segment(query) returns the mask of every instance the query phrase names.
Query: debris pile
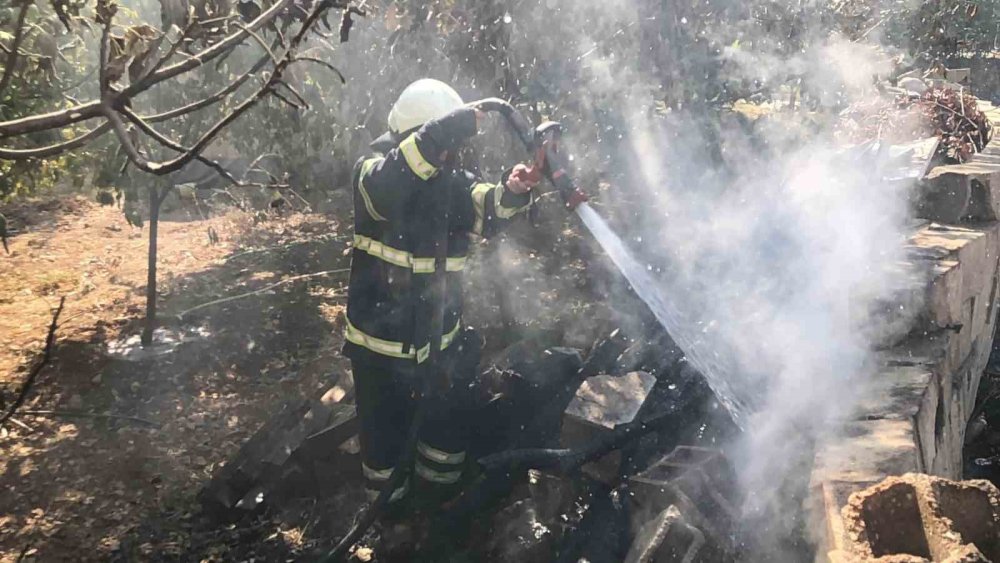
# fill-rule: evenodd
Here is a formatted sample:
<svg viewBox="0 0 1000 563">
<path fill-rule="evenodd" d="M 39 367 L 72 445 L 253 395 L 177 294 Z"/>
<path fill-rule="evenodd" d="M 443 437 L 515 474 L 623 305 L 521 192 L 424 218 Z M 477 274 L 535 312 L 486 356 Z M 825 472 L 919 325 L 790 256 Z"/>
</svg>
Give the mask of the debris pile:
<svg viewBox="0 0 1000 563">
<path fill-rule="evenodd" d="M 354 406 L 330 401 L 328 393 L 318 401 L 303 401 L 288 405 L 266 423 L 242 446 L 233 459 L 218 469 L 198 497 L 207 514 L 223 521 L 234 521 L 258 512 L 282 499 L 324 490 L 331 474 L 338 474 L 341 480 L 360 473 L 360 465 L 351 449 L 340 447 L 359 432 Z"/>
<path fill-rule="evenodd" d="M 962 163 L 983 150 L 991 138 L 992 130 L 989 120 L 980 108 L 978 99 L 966 89 L 949 86 L 928 85 L 911 77 L 908 90 L 894 89 L 880 96 L 856 102 L 844 111 L 838 124 L 839 136 L 848 143 L 860 143 L 877 140 L 894 144 L 904 144 L 929 137 L 939 137 L 938 153 L 945 163 Z M 916 80 L 921 86 L 911 84 Z"/>
<path fill-rule="evenodd" d="M 648 338 L 630 339 L 617 330 L 594 344 L 584 362 L 579 351 L 567 348 L 545 348 L 527 338 L 486 361 L 478 383 L 484 403 L 471 453 L 470 479 L 462 495 L 427 521 L 422 537 L 399 556 L 436 560 L 458 554 L 498 561 L 652 561 L 709 561 L 732 553 L 737 499 L 732 470 L 721 451 L 711 446 L 738 432 L 699 374 L 661 331 Z M 334 488 L 360 487 L 357 458 L 347 447 L 358 430 L 352 405 L 315 401 L 287 407 L 245 444 L 234 459 L 218 471 L 199 496 L 207 510 L 229 522 L 266 508 L 280 508 L 285 499 L 297 496 L 336 496 Z M 391 553 L 376 542 L 367 546 L 391 560 L 400 547 L 394 545 Z"/>
</svg>

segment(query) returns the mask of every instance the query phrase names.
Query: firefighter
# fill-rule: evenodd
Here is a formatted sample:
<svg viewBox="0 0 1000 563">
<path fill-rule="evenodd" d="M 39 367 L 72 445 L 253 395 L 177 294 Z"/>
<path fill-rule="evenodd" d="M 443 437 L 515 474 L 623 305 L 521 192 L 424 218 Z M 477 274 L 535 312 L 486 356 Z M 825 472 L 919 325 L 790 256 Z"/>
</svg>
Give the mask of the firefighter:
<svg viewBox="0 0 1000 563">
<path fill-rule="evenodd" d="M 478 125 L 491 100 L 466 105 L 454 88 L 434 79 L 421 79 L 406 87 L 393 106 L 388 117 L 389 131 L 372 144 L 378 155 L 358 161 L 353 174 L 355 226 L 343 354 L 351 359 L 359 418 L 362 467 L 369 496 L 376 497 L 400 459 L 415 407 L 415 390 L 420 387 L 420 365 L 428 359 L 431 339 L 428 323 L 434 304 L 425 298 L 435 271 L 435 236 L 431 235 L 441 217 L 447 216 L 447 259 L 443 265 L 445 272 L 444 318 L 439 363 L 434 368 L 449 371 L 448 386 L 434 389 L 424 400 L 431 401 L 419 436 L 411 476 L 392 493 L 392 502 L 404 497 L 411 487 L 427 493 L 419 497 L 442 500 L 456 491 L 465 463 L 471 382 L 482 343 L 475 334 L 462 328 L 462 278 L 472 237 L 489 237 L 531 205 L 530 191 L 540 177 L 533 170 L 518 164 L 498 182 L 483 181 L 456 165 L 456 153 L 463 141 L 477 134 Z"/>
</svg>

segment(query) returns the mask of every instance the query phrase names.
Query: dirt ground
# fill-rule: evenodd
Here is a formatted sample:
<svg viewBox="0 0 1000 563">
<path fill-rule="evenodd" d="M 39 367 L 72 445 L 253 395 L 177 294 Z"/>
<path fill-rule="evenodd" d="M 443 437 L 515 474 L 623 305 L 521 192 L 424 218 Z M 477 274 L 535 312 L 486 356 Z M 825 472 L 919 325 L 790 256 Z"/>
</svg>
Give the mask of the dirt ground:
<svg viewBox="0 0 1000 563">
<path fill-rule="evenodd" d="M 292 211 L 264 216 L 232 210 L 210 218 L 180 209 L 160 222 L 160 335 L 175 342 L 162 355 L 134 354 L 144 315 L 147 231 L 128 226 L 120 210 L 77 198 L 51 198 L 13 204 L 1 209 L 15 232 L 8 255 L 0 257 L 0 337 L 9 344 L 0 351 L 0 391 L 7 402 L 14 398 L 31 365 L 39 359 L 53 308 L 66 296 L 54 352 L 13 421 L 0 432 L 0 561 L 273 561 L 307 559 L 330 547 L 347 528 L 361 501 L 360 487 L 341 487 L 293 502 L 276 513 L 255 514 L 229 525 L 205 518 L 196 497 L 203 484 L 267 420 L 286 405 L 317 396 L 350 375 L 348 362 L 340 356 L 350 232 L 349 220 L 336 215 Z M 619 302 L 617 309 L 596 305 L 625 292 L 623 282 L 599 273 L 610 267 L 566 225 L 566 213 L 554 204 L 534 226 L 523 220 L 508 236 L 480 247 L 467 272 L 466 313 L 466 321 L 482 330 L 489 344 L 500 348 L 523 330 L 542 330 L 561 345 L 584 349 L 636 312 Z M 330 482 L 343 484 L 351 476 L 339 474 Z M 219 243 L 210 244 L 209 228 L 218 233 Z M 330 209 L 349 208 L 333 200 Z"/>
<path fill-rule="evenodd" d="M 288 530 L 266 520 L 230 527 L 206 527 L 200 522 L 195 497 L 200 485 L 268 416 L 289 401 L 313 395 L 327 386 L 331 374 L 344 374 L 347 364 L 338 354 L 348 258 L 340 224 L 332 217 L 299 213 L 263 219 L 234 211 L 205 221 L 179 211 L 161 223 L 159 252 L 162 320 L 166 333 L 187 335 L 176 350 L 158 357 L 126 358 L 108 349 L 140 333 L 146 274 L 146 231 L 129 227 L 119 209 L 99 206 L 86 200 L 61 198 L 26 202 L 1 209 L 17 233 L 11 240 L 10 255 L 0 257 L 0 366 L 0 388 L 6 401 L 13 400 L 28 369 L 38 359 L 53 308 L 61 296 L 67 297 L 52 361 L 44 368 L 12 424 L 6 424 L 0 434 L 0 561 L 233 560 L 228 547 L 248 533 L 291 559 L 302 546 L 302 530 Z M 214 300 L 270 287 L 266 291 L 193 311 L 178 321 L 177 313 Z M 219 233 L 219 244 L 209 244 L 208 227 Z M 284 280 L 334 270 L 328 274 Z"/>
</svg>

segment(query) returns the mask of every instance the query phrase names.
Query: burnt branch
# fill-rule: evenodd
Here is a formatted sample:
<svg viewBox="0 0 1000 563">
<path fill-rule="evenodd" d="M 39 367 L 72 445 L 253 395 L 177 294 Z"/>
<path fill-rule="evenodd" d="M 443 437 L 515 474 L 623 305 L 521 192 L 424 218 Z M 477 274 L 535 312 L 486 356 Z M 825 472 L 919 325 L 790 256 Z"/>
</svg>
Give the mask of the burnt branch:
<svg viewBox="0 0 1000 563">
<path fill-rule="evenodd" d="M 18 15 L 15 25 L 14 37 L 7 55 L 3 74 L 0 80 L 0 97 L 8 86 L 13 76 L 13 70 L 16 65 L 18 55 L 20 47 L 25 35 L 25 22 L 29 8 L 34 0 L 23 0 Z"/>
<path fill-rule="evenodd" d="M 0 425 L 4 424 L 14 415 L 16 411 L 24 402 L 29 392 L 37 377 L 44 367 L 49 363 L 56 338 L 56 332 L 58 325 L 58 320 L 63 310 L 65 302 L 65 297 L 62 297 L 56 310 L 55 311 L 47 333 L 44 350 L 41 358 L 30 371 L 17 397 L 6 413 L 0 416 Z"/>
</svg>

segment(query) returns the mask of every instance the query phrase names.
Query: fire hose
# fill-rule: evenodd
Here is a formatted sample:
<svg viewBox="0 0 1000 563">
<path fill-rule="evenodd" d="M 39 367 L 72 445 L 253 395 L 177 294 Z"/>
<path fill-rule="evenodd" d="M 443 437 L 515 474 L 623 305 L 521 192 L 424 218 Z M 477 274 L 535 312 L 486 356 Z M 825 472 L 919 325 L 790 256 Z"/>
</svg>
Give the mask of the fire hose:
<svg viewBox="0 0 1000 563">
<path fill-rule="evenodd" d="M 580 205 L 588 201 L 589 197 L 578 188 L 571 174 L 567 159 L 561 148 L 562 124 L 554 121 L 546 121 L 534 128 L 518 109 L 507 102 L 496 98 L 491 98 L 477 103 L 479 109 L 498 113 L 502 115 L 524 145 L 533 161 L 528 173 L 541 173 L 560 193 L 567 208 L 574 211 L 579 209 Z"/>
</svg>

